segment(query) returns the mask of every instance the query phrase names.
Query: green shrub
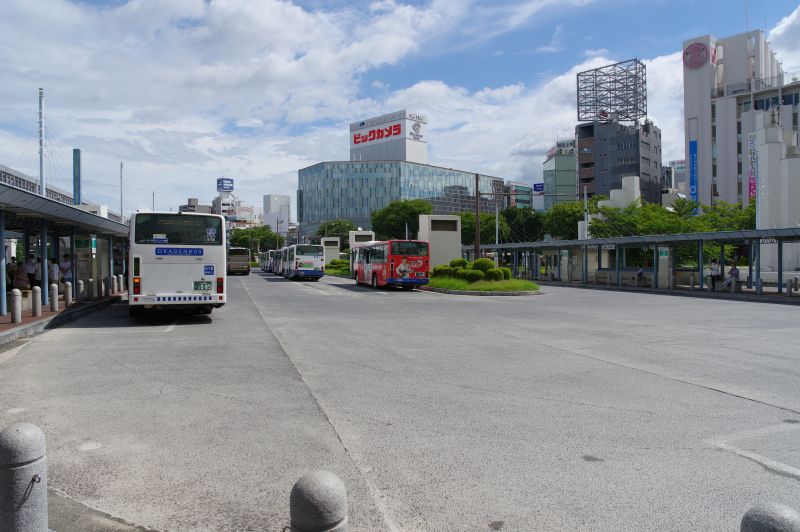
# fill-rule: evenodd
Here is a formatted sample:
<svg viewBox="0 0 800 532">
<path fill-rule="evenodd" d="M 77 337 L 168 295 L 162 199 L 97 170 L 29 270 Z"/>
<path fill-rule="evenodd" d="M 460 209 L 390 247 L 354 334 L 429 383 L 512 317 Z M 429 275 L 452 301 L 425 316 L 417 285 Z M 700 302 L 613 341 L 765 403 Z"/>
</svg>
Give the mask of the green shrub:
<svg viewBox="0 0 800 532">
<path fill-rule="evenodd" d="M 450 267 L 457 268 L 468 268 L 468 261 L 465 259 L 461 258 L 457 258 L 450 261 Z"/>
<path fill-rule="evenodd" d="M 480 281 L 484 279 L 484 273 L 479 270 L 469 270 L 465 269 L 464 279 L 469 283 L 474 283 Z"/>
<path fill-rule="evenodd" d="M 431 277 L 451 277 L 454 269 L 449 266 L 445 265 L 438 265 L 433 268 L 431 275 Z"/>
<path fill-rule="evenodd" d="M 489 270 L 495 268 L 494 262 L 490 259 L 486 258 L 480 258 L 475 260 L 472 264 L 472 269 L 481 271 L 485 273 Z"/>
<path fill-rule="evenodd" d="M 485 272 L 484 280 L 491 281 L 499 281 L 504 280 L 504 276 L 502 270 L 498 268 L 491 268 Z"/>
<path fill-rule="evenodd" d="M 511 268 L 503 267 L 498 268 L 501 270 L 503 274 L 503 278 L 506 280 L 510 280 L 512 276 L 512 272 Z"/>
<path fill-rule="evenodd" d="M 332 259 L 329 264 L 332 266 L 337 267 L 345 267 L 345 266 L 349 267 L 349 262 L 348 260 L 338 259 Z"/>
<path fill-rule="evenodd" d="M 461 268 L 453 268 L 450 276 L 459 279 L 466 280 L 466 273 L 472 270 L 469 270 Z"/>
</svg>

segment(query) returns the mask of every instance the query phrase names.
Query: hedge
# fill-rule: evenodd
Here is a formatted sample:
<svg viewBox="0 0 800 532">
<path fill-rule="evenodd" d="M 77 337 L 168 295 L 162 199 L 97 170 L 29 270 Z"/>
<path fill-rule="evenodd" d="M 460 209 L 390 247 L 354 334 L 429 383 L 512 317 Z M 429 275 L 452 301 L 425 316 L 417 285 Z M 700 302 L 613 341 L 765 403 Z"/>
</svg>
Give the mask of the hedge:
<svg viewBox="0 0 800 532">
<path fill-rule="evenodd" d="M 495 268 L 495 264 L 491 259 L 485 258 L 477 258 L 472 264 L 472 269 L 481 271 L 485 273 L 489 270 Z"/>
<path fill-rule="evenodd" d="M 464 279 L 470 283 L 474 283 L 480 281 L 484 279 L 484 272 L 477 270 L 471 269 L 473 270 L 464 270 Z"/>
<path fill-rule="evenodd" d="M 498 268 L 492 268 L 487 270 L 484 275 L 484 279 L 488 281 L 499 281 L 504 279 L 504 276 L 502 270 Z"/>
<path fill-rule="evenodd" d="M 504 279 L 506 280 L 510 280 L 512 276 L 512 272 L 511 268 L 503 267 L 498 268 L 502 271 Z"/>
<path fill-rule="evenodd" d="M 453 277 L 455 272 L 458 269 L 445 265 L 438 265 L 433 268 L 431 275 L 431 277 Z"/>
<path fill-rule="evenodd" d="M 457 258 L 450 261 L 450 267 L 457 268 L 467 268 L 468 266 L 468 261 L 465 259 L 461 258 Z"/>
</svg>

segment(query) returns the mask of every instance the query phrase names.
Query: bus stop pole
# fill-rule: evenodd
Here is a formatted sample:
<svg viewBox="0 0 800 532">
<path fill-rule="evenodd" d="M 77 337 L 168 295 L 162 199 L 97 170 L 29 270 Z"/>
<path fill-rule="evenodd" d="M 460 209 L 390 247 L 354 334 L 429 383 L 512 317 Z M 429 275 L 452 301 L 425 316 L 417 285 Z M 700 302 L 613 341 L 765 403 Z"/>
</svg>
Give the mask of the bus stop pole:
<svg viewBox="0 0 800 532">
<path fill-rule="evenodd" d="M 703 245 L 703 241 L 698 241 L 698 267 L 699 285 L 699 289 L 703 291 L 704 283 L 704 260 L 703 253 L 704 249 Z"/>
<path fill-rule="evenodd" d="M 7 277 L 6 273 L 7 267 L 6 263 L 5 242 L 5 212 L 0 210 L 0 244 L 2 244 L 2 254 L 0 254 L 0 315 L 4 317 L 7 313 Z"/>
<path fill-rule="evenodd" d="M 761 266 L 760 239 L 761 238 L 757 239 L 755 244 L 756 248 L 755 256 L 756 266 L 756 275 L 754 281 L 758 295 L 761 295 L 761 291 L 759 289 L 761 286 L 760 280 L 761 278 Z"/>
<path fill-rule="evenodd" d="M 41 235 L 41 276 L 42 298 L 42 302 L 43 306 L 47 306 L 49 302 L 49 262 L 47 250 L 47 242 L 48 238 L 47 227 L 47 222 L 43 220 L 42 222 Z"/>
</svg>

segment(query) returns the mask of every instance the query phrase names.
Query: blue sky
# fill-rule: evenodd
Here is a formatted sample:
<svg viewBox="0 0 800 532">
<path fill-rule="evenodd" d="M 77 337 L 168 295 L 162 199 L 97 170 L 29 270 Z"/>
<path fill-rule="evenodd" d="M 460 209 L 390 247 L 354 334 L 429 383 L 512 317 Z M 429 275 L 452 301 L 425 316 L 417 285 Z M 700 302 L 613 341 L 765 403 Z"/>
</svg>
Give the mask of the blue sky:
<svg viewBox="0 0 800 532">
<path fill-rule="evenodd" d="M 665 160 L 683 158 L 681 42 L 706 32 L 721 37 L 745 31 L 745 0 L 538 0 L 516 1 L 439 0 L 407 2 L 384 0 L 367 2 L 307 0 L 292 3 L 275 0 L 141 0 L 94 2 L 4 0 L 0 5 L 0 62 L 5 78 L 0 87 L 0 163 L 32 174 L 36 172 L 36 88 L 45 87 L 48 124 L 48 172 L 52 183 L 68 189 L 72 147 L 83 148 L 85 196 L 117 206 L 119 161 L 126 162 L 126 210 L 148 207 L 154 190 L 158 209 L 174 208 L 190 196 L 211 201 L 217 176 L 233 177 L 240 197 L 259 208 L 261 195 L 271 193 L 295 194 L 297 170 L 320 161 L 348 159 L 347 123 L 404 108 L 429 115 L 429 162 L 529 183 L 540 180 L 543 154 L 556 139 L 570 136 L 575 124 L 575 72 L 636 56 L 648 65 L 649 116 L 662 128 Z M 749 0 L 749 28 L 766 29 L 787 71 L 800 71 L 800 11 L 797 0 Z"/>
</svg>

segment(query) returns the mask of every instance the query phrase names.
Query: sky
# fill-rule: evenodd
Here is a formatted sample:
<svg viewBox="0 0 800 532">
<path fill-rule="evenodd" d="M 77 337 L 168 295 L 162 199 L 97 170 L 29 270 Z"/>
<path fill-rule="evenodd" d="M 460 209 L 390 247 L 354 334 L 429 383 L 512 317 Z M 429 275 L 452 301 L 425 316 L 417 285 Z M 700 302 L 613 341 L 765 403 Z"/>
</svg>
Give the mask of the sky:
<svg viewBox="0 0 800 532">
<path fill-rule="evenodd" d="M 72 148 L 82 148 L 84 199 L 119 210 L 119 167 L 123 161 L 125 213 L 150 207 L 154 193 L 156 210 L 175 210 L 191 196 L 210 204 L 218 177 L 234 178 L 236 196 L 260 210 L 263 194 L 290 194 L 294 210 L 298 170 L 318 162 L 349 159 L 348 123 L 404 108 L 428 116 L 429 163 L 527 183 L 540 182 L 545 151 L 559 139 L 571 138 L 577 121 L 575 75 L 580 71 L 636 57 L 647 64 L 648 115 L 662 131 L 663 160 L 683 159 L 682 41 L 709 33 L 721 38 L 751 29 L 764 29 L 786 72 L 800 72 L 800 4 L 795 0 L 432 0 L 428 1 L 362 0 L 133 0 L 85 1 L 49 0 L 0 0 L 0 163 L 38 177 L 38 87 L 45 88 L 47 182 L 71 192 Z"/>
</svg>

